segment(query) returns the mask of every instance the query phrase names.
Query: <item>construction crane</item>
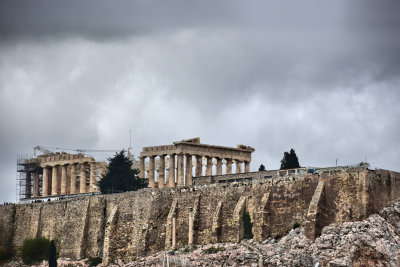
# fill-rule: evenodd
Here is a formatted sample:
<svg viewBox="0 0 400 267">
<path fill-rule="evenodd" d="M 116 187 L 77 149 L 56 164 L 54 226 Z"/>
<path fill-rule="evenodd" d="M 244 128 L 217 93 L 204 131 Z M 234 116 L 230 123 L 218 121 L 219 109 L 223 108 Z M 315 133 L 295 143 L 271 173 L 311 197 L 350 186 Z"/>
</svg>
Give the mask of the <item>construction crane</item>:
<svg viewBox="0 0 400 267">
<path fill-rule="evenodd" d="M 55 155 L 55 153 L 50 150 L 72 151 L 75 151 L 79 153 L 94 152 L 118 152 L 121 150 L 102 150 L 84 149 L 77 149 L 63 148 L 45 147 L 39 146 L 35 146 L 34 149 L 34 154 L 36 157 L 36 152 L 39 151 L 47 155 Z"/>
<path fill-rule="evenodd" d="M 54 153 L 47 149 L 47 148 L 39 146 L 35 146 L 37 147 L 34 147 L 34 154 L 36 157 L 36 152 L 39 151 L 40 151 L 45 154 L 48 155 L 53 155 Z"/>
</svg>

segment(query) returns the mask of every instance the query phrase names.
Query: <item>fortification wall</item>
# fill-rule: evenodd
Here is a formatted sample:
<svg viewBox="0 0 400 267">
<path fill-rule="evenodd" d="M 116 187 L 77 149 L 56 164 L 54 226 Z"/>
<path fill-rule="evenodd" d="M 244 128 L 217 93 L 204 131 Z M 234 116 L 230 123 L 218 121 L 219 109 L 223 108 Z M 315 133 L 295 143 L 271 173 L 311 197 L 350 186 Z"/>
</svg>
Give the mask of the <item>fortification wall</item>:
<svg viewBox="0 0 400 267">
<path fill-rule="evenodd" d="M 338 223 L 363 219 L 370 215 L 400 196 L 400 174 L 383 170 L 371 171 L 361 168 L 329 171 L 318 174 L 305 174 L 261 180 L 242 184 L 233 183 L 183 188 L 148 189 L 120 194 L 94 196 L 50 202 L 0 207 L 0 247 L 11 247 L 17 253 L 25 238 L 42 236 L 55 240 L 61 257 L 81 258 L 101 256 L 106 264 L 117 258 L 127 261 L 160 250 L 169 249 L 174 245 L 180 247 L 186 246 L 189 241 L 189 232 L 193 233 L 193 244 L 200 244 L 223 242 L 238 242 L 243 236 L 243 212 L 249 212 L 252 221 L 254 240 L 261 241 L 270 236 L 277 237 L 286 234 L 296 222 L 306 227 L 306 233 L 309 238 L 315 238 L 326 225 L 334 222 Z M 189 229 L 189 213 L 193 214 L 193 227 Z"/>
</svg>

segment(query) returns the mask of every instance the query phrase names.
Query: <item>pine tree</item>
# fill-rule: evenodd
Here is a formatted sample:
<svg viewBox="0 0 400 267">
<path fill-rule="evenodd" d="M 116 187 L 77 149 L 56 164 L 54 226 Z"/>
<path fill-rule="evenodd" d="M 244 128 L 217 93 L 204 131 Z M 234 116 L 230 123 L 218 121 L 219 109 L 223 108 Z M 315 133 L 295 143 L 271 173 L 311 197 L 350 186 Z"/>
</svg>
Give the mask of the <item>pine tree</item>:
<svg viewBox="0 0 400 267">
<path fill-rule="evenodd" d="M 259 168 L 259 171 L 265 171 L 265 167 L 262 163 Z"/>
<path fill-rule="evenodd" d="M 133 162 L 126 156 L 124 150 L 118 153 L 112 158 L 108 158 L 109 162 L 108 169 L 105 175 L 99 182 L 99 186 L 102 193 L 124 192 L 129 191 L 135 191 L 139 189 L 147 187 L 145 180 L 138 177 L 139 170 L 131 168 Z"/>
<path fill-rule="evenodd" d="M 49 267 L 56 267 L 57 265 L 57 256 L 56 247 L 53 239 L 50 244 L 49 251 Z"/>
<path fill-rule="evenodd" d="M 286 152 L 284 152 L 284 155 L 281 161 L 281 168 L 279 169 L 286 169 L 295 168 L 299 168 L 300 166 L 297 155 L 296 154 L 293 148 L 290 151 L 290 153 Z"/>
</svg>

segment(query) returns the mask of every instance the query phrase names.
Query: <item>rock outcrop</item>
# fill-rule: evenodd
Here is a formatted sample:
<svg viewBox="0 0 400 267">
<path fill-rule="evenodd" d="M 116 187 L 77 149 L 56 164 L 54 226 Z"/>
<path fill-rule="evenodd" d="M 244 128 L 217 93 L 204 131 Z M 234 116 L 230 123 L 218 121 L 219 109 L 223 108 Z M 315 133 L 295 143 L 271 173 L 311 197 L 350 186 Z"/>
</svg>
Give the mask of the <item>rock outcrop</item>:
<svg viewBox="0 0 400 267">
<path fill-rule="evenodd" d="M 259 243 L 252 240 L 243 240 L 239 243 L 225 243 L 211 244 L 195 247 L 188 247 L 175 251 L 159 252 L 150 256 L 139 258 L 135 261 L 127 263 L 117 260 L 108 266 L 234 266 L 321 266 L 333 267 L 346 266 L 400 266 L 400 200 L 382 210 L 379 214 L 375 214 L 362 221 L 339 224 L 332 224 L 323 228 L 321 235 L 313 242 L 305 236 L 303 227 L 293 229 L 286 235 L 278 240 L 270 238 Z M 84 261 L 71 261 L 59 259 L 59 266 L 90 266 Z M 20 266 L 21 262 L 14 262 L 4 266 Z M 43 262 L 40 266 L 47 266 Z"/>
<path fill-rule="evenodd" d="M 314 241 L 309 240 L 304 234 L 304 227 L 291 230 L 287 235 L 278 240 L 271 238 L 259 243 L 252 240 L 242 240 L 239 244 L 229 243 L 211 244 L 195 248 L 187 253 L 184 249 L 174 252 L 161 252 L 151 256 L 139 259 L 137 261 L 118 265 L 129 266 L 157 266 L 169 262 L 171 266 L 228 266 L 331 266 L 400 266 L 400 200 L 383 209 L 379 214 L 375 214 L 362 221 L 339 224 L 332 224 L 323 228 L 321 235 Z"/>
</svg>

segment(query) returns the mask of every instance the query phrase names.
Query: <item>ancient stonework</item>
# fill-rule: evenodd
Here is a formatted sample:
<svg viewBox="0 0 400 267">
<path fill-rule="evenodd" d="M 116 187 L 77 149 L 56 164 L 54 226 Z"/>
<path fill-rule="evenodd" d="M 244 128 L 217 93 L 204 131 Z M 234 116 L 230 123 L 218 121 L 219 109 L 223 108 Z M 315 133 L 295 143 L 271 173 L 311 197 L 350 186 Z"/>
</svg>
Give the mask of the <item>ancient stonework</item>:
<svg viewBox="0 0 400 267">
<path fill-rule="evenodd" d="M 140 155 L 140 177 L 148 179 L 150 188 L 159 188 L 181 186 L 191 186 L 193 183 L 193 177 L 201 177 L 205 173 L 206 176 L 213 176 L 213 167 L 215 164 L 215 175 L 223 175 L 223 165 L 225 165 L 225 174 L 232 174 L 232 164 L 236 165 L 236 173 L 250 172 L 251 153 L 256 150 L 251 147 L 238 144 L 236 148 L 204 144 L 200 144 L 200 138 L 194 138 L 175 142 L 171 145 L 144 147 Z"/>
<path fill-rule="evenodd" d="M 197 245 L 221 242 L 239 242 L 243 237 L 243 212 L 248 211 L 253 225 L 252 231 L 255 241 L 259 242 L 271 237 L 280 237 L 285 235 L 297 224 L 304 227 L 306 236 L 310 239 L 318 237 L 323 227 L 330 224 L 357 221 L 365 219 L 400 197 L 400 173 L 383 170 L 370 170 L 364 167 L 320 169 L 312 173 L 302 168 L 295 170 L 238 174 L 236 178 L 231 175 L 214 176 L 214 181 L 223 181 L 212 184 L 173 188 L 143 189 L 138 191 L 119 194 L 93 196 L 49 202 L 0 207 L 0 247 L 10 247 L 17 253 L 25 238 L 43 236 L 55 240 L 61 257 L 78 258 L 103 256 L 103 262 L 107 264 L 117 259 L 128 261 L 166 249 L 185 247 L 189 244 Z"/>
<path fill-rule="evenodd" d="M 71 154 L 63 152 L 62 153 L 46 154 L 36 157 L 28 159 L 24 159 L 18 162 L 18 172 L 25 174 L 23 186 L 24 194 L 23 199 L 46 197 L 89 193 L 94 192 L 99 192 L 99 188 L 97 187 L 97 183 L 104 173 L 107 165 L 105 162 L 96 162 L 93 157 L 87 157 L 83 154 Z"/>
</svg>

